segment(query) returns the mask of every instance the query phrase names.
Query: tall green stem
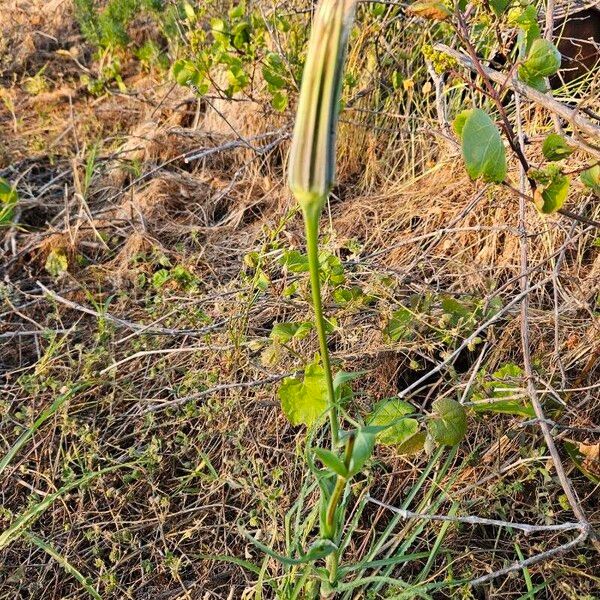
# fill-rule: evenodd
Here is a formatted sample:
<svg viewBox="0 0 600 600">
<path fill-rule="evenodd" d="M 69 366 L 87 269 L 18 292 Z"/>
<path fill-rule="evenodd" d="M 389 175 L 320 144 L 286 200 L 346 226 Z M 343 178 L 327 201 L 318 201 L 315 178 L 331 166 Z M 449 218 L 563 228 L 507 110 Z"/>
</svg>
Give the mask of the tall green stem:
<svg viewBox="0 0 600 600">
<path fill-rule="evenodd" d="M 319 230 L 319 218 L 321 210 L 321 203 L 313 203 L 304 207 L 303 211 L 305 224 L 307 249 L 315 320 L 329 399 L 329 415 L 331 434 L 331 445 L 334 450 L 338 447 L 339 432 L 338 415 L 331 367 L 321 298 L 319 252 L 318 244 Z"/>
</svg>

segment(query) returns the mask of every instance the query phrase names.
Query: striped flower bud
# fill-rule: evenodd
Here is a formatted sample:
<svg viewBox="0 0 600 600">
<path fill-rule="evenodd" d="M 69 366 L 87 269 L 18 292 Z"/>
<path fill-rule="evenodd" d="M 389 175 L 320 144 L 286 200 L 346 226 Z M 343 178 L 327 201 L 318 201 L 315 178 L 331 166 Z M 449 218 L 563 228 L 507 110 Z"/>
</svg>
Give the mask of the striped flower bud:
<svg viewBox="0 0 600 600">
<path fill-rule="evenodd" d="M 356 0 L 321 0 L 316 10 L 303 75 L 289 159 L 289 186 L 303 209 L 321 210 L 333 185 L 335 174 L 336 137 L 340 95 L 348 37 L 352 25 Z"/>
</svg>

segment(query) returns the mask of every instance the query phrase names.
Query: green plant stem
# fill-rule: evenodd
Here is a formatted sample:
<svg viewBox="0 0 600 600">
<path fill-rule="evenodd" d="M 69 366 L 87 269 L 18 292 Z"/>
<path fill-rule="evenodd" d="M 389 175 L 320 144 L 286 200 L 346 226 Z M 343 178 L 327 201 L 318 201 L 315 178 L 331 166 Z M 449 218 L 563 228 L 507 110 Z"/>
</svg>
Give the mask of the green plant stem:
<svg viewBox="0 0 600 600">
<path fill-rule="evenodd" d="M 337 508 L 345 488 L 347 481 L 347 479 L 338 475 L 336 481 L 335 487 L 334 488 L 328 505 L 326 518 L 328 533 L 331 539 L 335 538 L 336 534 L 335 512 Z"/>
<path fill-rule="evenodd" d="M 327 528 L 334 542 L 338 533 L 336 524 L 335 515 L 336 511 L 347 485 L 348 479 L 338 475 L 336 481 L 336 483 L 329 502 L 326 518 Z M 340 550 L 337 550 L 327 557 L 326 564 L 329 575 L 329 583 L 334 584 L 337 579 L 337 575 L 340 558 Z M 351 434 L 346 443 L 344 462 L 346 467 L 349 469 L 355 442 L 355 435 Z"/>
<path fill-rule="evenodd" d="M 322 361 L 324 370 L 329 400 L 329 415 L 331 434 L 331 446 L 334 451 L 338 447 L 339 433 L 338 413 L 336 405 L 334 385 L 329 355 L 321 297 L 320 280 L 320 271 L 318 241 L 319 233 L 319 218 L 321 210 L 321 203 L 312 203 L 302 209 L 305 223 L 307 250 L 309 266 L 315 322 L 318 335 Z"/>
</svg>

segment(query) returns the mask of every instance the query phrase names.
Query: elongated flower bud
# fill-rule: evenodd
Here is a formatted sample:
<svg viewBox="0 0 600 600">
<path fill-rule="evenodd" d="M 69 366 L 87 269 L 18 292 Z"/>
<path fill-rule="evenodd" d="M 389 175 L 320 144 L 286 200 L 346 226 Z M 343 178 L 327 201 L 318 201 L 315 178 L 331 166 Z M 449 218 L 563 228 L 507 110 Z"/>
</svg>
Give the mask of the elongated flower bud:
<svg viewBox="0 0 600 600">
<path fill-rule="evenodd" d="M 316 10 L 303 75 L 289 160 L 289 185 L 294 195 L 303 208 L 322 208 L 334 182 L 335 170 L 336 137 L 340 95 L 348 37 L 352 25 L 356 0 L 321 0 Z"/>
</svg>

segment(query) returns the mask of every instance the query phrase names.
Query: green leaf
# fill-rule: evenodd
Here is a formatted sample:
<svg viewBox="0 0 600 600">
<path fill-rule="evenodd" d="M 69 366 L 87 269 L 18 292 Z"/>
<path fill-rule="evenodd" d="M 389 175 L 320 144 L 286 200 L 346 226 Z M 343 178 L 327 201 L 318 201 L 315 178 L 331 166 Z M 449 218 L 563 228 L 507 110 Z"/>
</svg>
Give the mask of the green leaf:
<svg viewBox="0 0 600 600">
<path fill-rule="evenodd" d="M 353 286 L 349 288 L 336 288 L 333 293 L 333 297 L 337 304 L 341 306 L 344 306 L 351 303 L 359 303 L 366 304 L 372 302 L 373 298 L 364 294 L 362 290 L 359 286 Z"/>
<path fill-rule="evenodd" d="M 285 556 L 274 551 L 251 535 L 246 530 L 240 528 L 240 533 L 251 543 L 260 550 L 272 558 L 286 565 L 298 565 L 316 561 L 327 556 L 338 549 L 336 545 L 331 540 L 319 539 L 312 544 L 307 553 L 296 559 Z"/>
<path fill-rule="evenodd" d="M 458 444 L 465 436 L 467 427 L 466 414 L 464 407 L 459 403 L 449 398 L 442 398 L 433 402 L 433 408 L 436 414 L 434 418 L 430 419 L 427 426 L 431 437 L 438 443 L 442 445 L 453 446 Z"/>
<path fill-rule="evenodd" d="M 341 477 L 348 477 L 348 471 L 342 460 L 335 454 L 331 451 L 323 448 L 315 448 L 314 451 L 315 454 L 323 464 L 326 467 Z"/>
<path fill-rule="evenodd" d="M 541 33 L 540 28 L 538 23 L 537 8 L 532 4 L 523 9 L 514 7 L 509 13 L 509 23 L 513 24 L 521 29 L 522 35 L 520 40 L 521 51 L 519 56 L 524 56 L 530 49 L 535 40 L 541 37 Z"/>
<path fill-rule="evenodd" d="M 558 161 L 569 157 L 574 150 L 571 146 L 569 146 L 563 137 L 553 132 L 552 134 L 548 135 L 544 141 L 542 147 L 542 151 L 545 158 L 550 161 Z"/>
<path fill-rule="evenodd" d="M 169 279 L 170 275 L 168 270 L 163 268 L 155 272 L 152 277 L 152 282 L 153 286 L 157 288 L 161 288 Z"/>
<path fill-rule="evenodd" d="M 280 112 L 284 112 L 288 105 L 288 94 L 280 92 L 276 92 L 272 97 L 271 101 L 271 105 L 276 111 Z"/>
<path fill-rule="evenodd" d="M 521 416 L 529 418 L 535 418 L 535 412 L 531 404 L 528 403 L 524 404 L 518 400 L 514 400 L 495 400 L 489 401 L 483 400 L 479 401 L 475 401 L 472 407 L 475 413 L 479 413 L 488 412 Z"/>
<path fill-rule="evenodd" d="M 419 452 L 424 448 L 426 440 L 427 434 L 425 431 L 419 431 L 404 442 L 396 447 L 396 451 L 400 454 L 408 455 L 415 454 Z"/>
<path fill-rule="evenodd" d="M 319 560 L 326 557 L 336 551 L 338 548 L 335 543 L 328 539 L 318 539 L 311 545 L 307 553 L 300 558 L 304 562 L 311 562 Z"/>
<path fill-rule="evenodd" d="M 186 19 L 192 23 L 196 21 L 196 14 L 194 8 L 186 1 L 183 5 L 184 10 L 186 17 Z"/>
<path fill-rule="evenodd" d="M 296 378 L 288 378 L 283 381 L 278 392 L 281 402 L 282 409 L 292 425 L 304 424 L 310 427 L 323 417 L 328 407 L 327 387 L 323 367 L 315 363 L 306 366 L 303 381 Z"/>
<path fill-rule="evenodd" d="M 490 0 L 489 4 L 495 14 L 499 17 L 504 13 L 510 2 L 510 0 Z"/>
<path fill-rule="evenodd" d="M 530 402 L 525 402 L 517 398 L 510 398 L 517 394 L 523 383 L 523 369 L 514 363 L 507 363 L 491 375 L 491 380 L 483 383 L 483 390 L 474 393 L 472 398 L 473 404 L 472 409 L 477 413 L 489 412 L 522 416 L 530 418 L 535 417 L 535 412 Z"/>
<path fill-rule="evenodd" d="M 238 19 L 244 16 L 244 4 L 245 3 L 241 2 L 236 6 L 234 7 L 229 10 L 229 18 L 233 20 Z"/>
<path fill-rule="evenodd" d="M 179 85 L 186 86 L 199 82 L 199 73 L 194 64 L 188 60 L 182 59 L 175 62 L 172 68 L 173 76 Z"/>
<path fill-rule="evenodd" d="M 368 420 L 369 425 L 380 426 L 386 426 L 386 429 L 380 432 L 377 436 L 377 440 L 381 443 L 389 445 L 403 444 L 416 434 L 419 428 L 419 424 L 417 420 L 413 418 L 407 418 L 406 415 L 415 413 L 414 407 L 407 402 L 397 399 L 388 399 L 380 401 L 376 404 Z"/>
<path fill-rule="evenodd" d="M 45 268 L 48 273 L 54 277 L 58 277 L 68 270 L 68 259 L 64 249 L 62 248 L 55 248 L 50 251 L 45 263 Z"/>
<path fill-rule="evenodd" d="M 548 77 L 554 74 L 559 70 L 561 63 L 561 54 L 553 43 L 542 38 L 534 39 L 526 59 L 519 68 L 519 76 L 522 81 L 539 90 L 544 90 L 545 86 L 544 78 Z"/>
<path fill-rule="evenodd" d="M 555 212 L 561 208 L 567 198 L 568 194 L 570 180 L 567 176 L 560 174 L 556 174 L 548 185 L 544 187 L 540 195 L 536 189 L 535 199 L 537 208 L 544 214 L 550 214 Z"/>
<path fill-rule="evenodd" d="M 362 468 L 371 455 L 375 444 L 376 433 L 368 430 L 368 428 L 362 428 L 357 431 L 352 454 L 348 468 L 348 477 L 351 477 L 360 472 Z"/>
<path fill-rule="evenodd" d="M 468 109 L 469 110 L 464 110 L 457 115 L 454 120 L 452 124 L 454 130 L 458 137 L 462 140 L 462 134 L 464 127 L 464 125 L 469 115 L 471 114 L 472 110 Z"/>
<path fill-rule="evenodd" d="M 0 225 L 5 225 L 12 222 L 15 207 L 18 202 L 18 195 L 16 190 L 5 178 L 0 178 Z"/>
<path fill-rule="evenodd" d="M 271 91 L 276 91 L 286 86 L 285 71 L 285 66 L 280 56 L 275 53 L 270 53 L 266 58 L 262 68 L 262 73 L 265 80 L 268 84 Z"/>
<path fill-rule="evenodd" d="M 282 322 L 274 325 L 269 335 L 270 339 L 282 344 L 290 342 L 293 339 L 303 339 L 309 334 L 313 327 L 312 322 Z"/>
<path fill-rule="evenodd" d="M 309 264 L 307 255 L 295 250 L 294 250 L 284 252 L 283 256 L 279 259 L 279 263 L 286 268 L 287 271 L 293 273 L 309 272 Z"/>
<path fill-rule="evenodd" d="M 188 60 L 182 59 L 174 62 L 172 69 L 173 77 L 179 85 L 190 88 L 195 93 L 199 95 L 204 95 L 208 90 L 210 85 L 205 73 L 200 70 L 195 64 Z"/>
<path fill-rule="evenodd" d="M 333 382 L 334 388 L 336 390 L 347 383 L 352 381 L 360 377 L 366 373 L 366 371 L 350 372 L 342 371 L 336 372 Z"/>
<path fill-rule="evenodd" d="M 387 335 L 391 341 L 397 341 L 411 339 L 414 333 L 415 315 L 408 309 L 403 307 L 393 312 L 392 317 L 383 331 Z"/>
<path fill-rule="evenodd" d="M 499 131 L 489 116 L 482 109 L 473 109 L 466 118 L 462 127 L 462 152 L 468 174 L 473 180 L 482 177 L 485 182 L 501 183 L 505 178 L 507 173 L 506 154 Z"/>
<path fill-rule="evenodd" d="M 581 182 L 587 187 L 591 189 L 595 194 L 600 196 L 600 165 L 596 165 L 580 174 L 580 178 Z"/>
</svg>

